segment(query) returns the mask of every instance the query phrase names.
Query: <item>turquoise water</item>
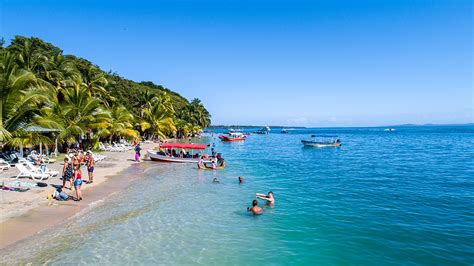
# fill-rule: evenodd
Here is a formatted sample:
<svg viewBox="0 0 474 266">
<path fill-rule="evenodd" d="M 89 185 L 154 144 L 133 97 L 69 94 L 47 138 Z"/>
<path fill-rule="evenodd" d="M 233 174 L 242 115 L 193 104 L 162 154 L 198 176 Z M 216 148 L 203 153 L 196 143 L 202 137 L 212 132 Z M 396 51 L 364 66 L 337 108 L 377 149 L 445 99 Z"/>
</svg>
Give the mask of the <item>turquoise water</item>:
<svg viewBox="0 0 474 266">
<path fill-rule="evenodd" d="M 127 173 L 132 176 L 141 175 L 140 179 L 127 189 L 99 204 L 94 210 L 77 216 L 70 224 L 54 233 L 31 249 L 35 255 L 26 261 L 56 264 L 72 263 L 139 264 L 166 264 L 255 265 L 264 263 L 274 265 L 472 265 L 474 260 L 474 127 L 402 127 L 393 132 L 385 132 L 380 128 L 365 128 L 294 130 L 289 134 L 252 135 L 243 143 L 224 143 L 210 137 L 200 140 L 209 143 L 215 142 L 217 151 L 222 152 L 228 163 L 228 168 L 215 172 L 197 170 L 195 165 L 162 164 L 153 162 L 146 162 L 129 169 Z M 342 148 L 304 148 L 299 140 L 316 133 L 338 134 L 343 142 Z M 264 215 L 250 216 L 246 211 L 256 192 L 265 193 L 271 190 L 275 193 L 276 203 L 273 208 L 264 207 Z M 240 186 L 236 180 L 240 174 L 246 181 Z M 213 177 L 218 177 L 221 184 L 212 184 Z"/>
</svg>

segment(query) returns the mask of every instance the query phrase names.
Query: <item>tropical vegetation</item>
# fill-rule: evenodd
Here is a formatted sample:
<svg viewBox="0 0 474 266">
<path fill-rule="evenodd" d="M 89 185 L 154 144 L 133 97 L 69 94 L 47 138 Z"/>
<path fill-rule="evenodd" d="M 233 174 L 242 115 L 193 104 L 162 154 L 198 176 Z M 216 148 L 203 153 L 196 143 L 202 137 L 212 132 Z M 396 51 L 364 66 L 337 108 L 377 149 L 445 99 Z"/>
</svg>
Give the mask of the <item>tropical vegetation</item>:
<svg viewBox="0 0 474 266">
<path fill-rule="evenodd" d="M 12 147 L 29 146 L 41 143 L 53 143 L 55 139 L 64 144 L 69 144 L 79 141 L 86 141 L 92 146 L 97 146 L 99 141 L 112 141 L 122 138 L 130 139 L 139 138 L 153 139 L 171 137 L 187 137 L 198 133 L 210 125 L 210 114 L 198 98 L 189 101 L 178 94 L 162 86 L 149 82 L 137 82 L 125 79 L 117 74 L 103 71 L 99 67 L 84 59 L 71 55 L 64 55 L 61 49 L 38 38 L 28 38 L 17 35 L 7 47 L 3 47 L 5 42 L 0 39 L 0 144 Z M 52 129 L 50 130 L 30 130 L 33 129 Z"/>
</svg>

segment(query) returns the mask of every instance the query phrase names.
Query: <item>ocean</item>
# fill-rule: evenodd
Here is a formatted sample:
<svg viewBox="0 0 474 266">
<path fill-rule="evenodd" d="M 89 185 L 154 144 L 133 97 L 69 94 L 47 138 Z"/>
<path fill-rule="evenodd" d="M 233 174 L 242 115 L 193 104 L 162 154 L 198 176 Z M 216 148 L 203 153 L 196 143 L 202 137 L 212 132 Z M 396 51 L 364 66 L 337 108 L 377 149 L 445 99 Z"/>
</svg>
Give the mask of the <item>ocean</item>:
<svg viewBox="0 0 474 266">
<path fill-rule="evenodd" d="M 431 126 L 415 127 L 405 126 L 388 133 L 382 128 L 340 128 L 294 129 L 283 135 L 277 128 L 267 135 L 252 134 L 244 142 L 224 143 L 217 139 L 218 134 L 204 136 L 196 141 L 215 144 L 215 149 L 226 158 L 227 169 L 215 171 L 198 170 L 195 164 L 166 164 L 154 162 L 142 162 L 123 173 L 137 179 L 126 189 L 96 204 L 94 208 L 77 215 L 62 227 L 29 243 L 14 256 L 22 254 L 20 262 L 56 264 L 140 264 L 187 265 L 191 264 L 224 265 L 472 265 L 474 261 L 474 126 Z M 339 148 L 306 148 L 300 142 L 312 134 L 337 134 L 344 144 Z M 273 207 L 263 205 L 263 215 L 251 216 L 246 210 L 257 193 L 266 193 L 273 190 L 276 201 Z M 239 185 L 237 176 L 244 176 L 244 183 Z M 217 177 L 220 183 L 211 183 Z"/>
</svg>

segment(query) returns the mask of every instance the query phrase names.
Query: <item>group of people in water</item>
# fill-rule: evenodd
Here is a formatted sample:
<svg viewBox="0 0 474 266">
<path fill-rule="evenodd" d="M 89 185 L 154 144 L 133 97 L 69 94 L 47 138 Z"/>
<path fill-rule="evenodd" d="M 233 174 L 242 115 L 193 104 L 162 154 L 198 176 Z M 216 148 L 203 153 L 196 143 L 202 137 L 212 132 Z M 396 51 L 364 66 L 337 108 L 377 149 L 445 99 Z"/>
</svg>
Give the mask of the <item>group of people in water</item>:
<svg viewBox="0 0 474 266">
<path fill-rule="evenodd" d="M 258 215 L 263 213 L 263 209 L 259 206 L 258 207 L 258 203 L 257 199 L 264 200 L 267 206 L 274 206 L 275 201 L 273 192 L 269 190 L 268 194 L 266 194 L 256 193 L 256 199 L 252 201 L 252 207 L 248 207 L 247 210 L 248 211 L 255 215 Z"/>
<path fill-rule="evenodd" d="M 275 202 L 274 193 L 270 190 L 267 194 L 257 193 L 256 192 L 256 197 L 257 198 L 252 201 L 252 207 L 247 207 L 247 211 L 252 213 L 254 215 L 259 215 L 263 213 L 263 208 L 262 208 L 258 205 L 258 201 L 257 199 L 263 200 L 267 206 L 274 206 Z M 239 176 L 238 179 L 240 185 L 243 184 L 244 180 L 242 176 Z M 217 184 L 221 183 L 220 182 L 217 178 L 214 178 L 212 182 L 212 183 Z"/>
</svg>

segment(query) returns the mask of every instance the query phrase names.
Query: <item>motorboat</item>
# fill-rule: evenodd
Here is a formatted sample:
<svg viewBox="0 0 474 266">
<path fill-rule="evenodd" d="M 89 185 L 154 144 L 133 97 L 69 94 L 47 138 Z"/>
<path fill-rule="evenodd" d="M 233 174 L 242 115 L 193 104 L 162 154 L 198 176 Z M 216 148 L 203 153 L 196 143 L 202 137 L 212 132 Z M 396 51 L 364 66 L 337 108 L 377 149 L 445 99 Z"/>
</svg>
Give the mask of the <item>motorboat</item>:
<svg viewBox="0 0 474 266">
<path fill-rule="evenodd" d="M 267 127 L 264 127 L 260 129 L 255 132 L 257 134 L 269 134 L 271 130 L 270 127 L 266 126 Z"/>
<path fill-rule="evenodd" d="M 339 147 L 343 144 L 342 143 L 338 137 L 339 136 L 329 135 L 312 135 L 310 140 L 304 140 L 300 141 L 305 145 L 303 146 L 318 147 Z"/>
<path fill-rule="evenodd" d="M 387 128 L 385 129 L 384 130 L 384 131 L 388 132 L 392 132 L 397 130 L 394 128 Z"/>
<path fill-rule="evenodd" d="M 230 132 L 230 131 L 218 137 L 223 141 L 241 141 L 245 140 L 245 138 L 249 135 L 244 134 L 240 132 Z"/>
<path fill-rule="evenodd" d="M 148 150 L 147 153 L 151 160 L 156 161 L 164 162 L 181 163 L 198 163 L 203 152 L 207 148 L 208 144 L 179 143 L 165 143 L 160 146 L 158 150 Z M 173 151 L 173 150 L 181 149 L 182 153 L 174 153 L 174 154 L 179 156 L 173 156 Z M 211 163 L 211 159 L 204 159 L 202 163 Z"/>
</svg>

